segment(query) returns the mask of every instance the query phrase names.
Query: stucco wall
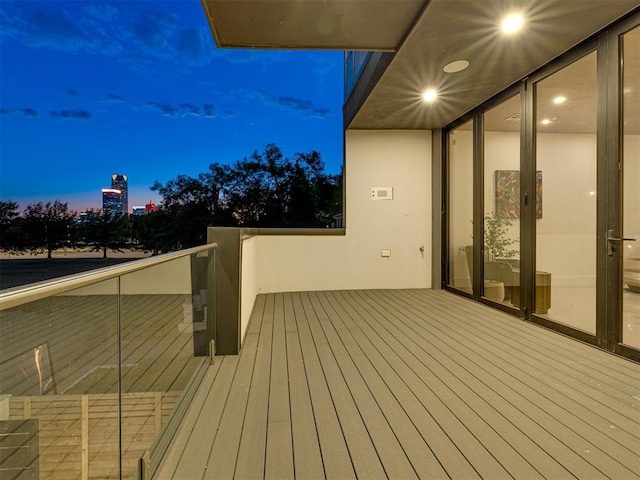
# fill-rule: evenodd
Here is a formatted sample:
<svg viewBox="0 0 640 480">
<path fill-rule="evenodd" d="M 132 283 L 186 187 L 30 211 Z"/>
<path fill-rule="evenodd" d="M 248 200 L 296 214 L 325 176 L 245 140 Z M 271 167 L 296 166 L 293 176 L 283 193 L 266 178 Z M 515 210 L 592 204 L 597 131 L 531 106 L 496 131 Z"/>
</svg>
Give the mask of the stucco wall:
<svg viewBox="0 0 640 480">
<path fill-rule="evenodd" d="M 430 288 L 431 252 L 430 206 L 431 200 L 431 133 L 427 131 L 347 131 L 346 136 L 346 161 L 345 174 L 346 196 L 346 236 L 258 236 L 256 242 L 257 251 L 258 293 L 337 289 L 401 288 Z M 393 200 L 371 200 L 371 187 L 393 187 Z M 390 257 L 380 257 L 383 249 L 390 250 Z"/>
</svg>

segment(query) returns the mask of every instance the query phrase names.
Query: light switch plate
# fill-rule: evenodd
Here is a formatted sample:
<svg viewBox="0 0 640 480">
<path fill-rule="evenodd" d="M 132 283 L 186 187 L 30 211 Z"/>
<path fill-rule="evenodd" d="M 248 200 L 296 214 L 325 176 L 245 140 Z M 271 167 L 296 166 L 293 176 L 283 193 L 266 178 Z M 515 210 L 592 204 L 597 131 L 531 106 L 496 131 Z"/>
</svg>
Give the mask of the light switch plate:
<svg viewBox="0 0 640 480">
<path fill-rule="evenodd" d="M 372 195 L 372 200 L 393 200 L 393 187 L 377 187 L 373 186 L 371 190 L 372 190 L 371 197 Z"/>
</svg>

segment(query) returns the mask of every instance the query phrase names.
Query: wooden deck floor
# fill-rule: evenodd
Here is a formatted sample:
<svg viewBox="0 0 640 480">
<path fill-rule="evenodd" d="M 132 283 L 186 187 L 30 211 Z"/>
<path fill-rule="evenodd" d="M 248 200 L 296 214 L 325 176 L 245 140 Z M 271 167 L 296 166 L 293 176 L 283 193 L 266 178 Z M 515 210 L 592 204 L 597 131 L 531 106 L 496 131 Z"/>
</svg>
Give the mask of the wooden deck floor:
<svg viewBox="0 0 640 480">
<path fill-rule="evenodd" d="M 619 480 L 640 478 L 640 366 L 445 292 L 428 290 L 387 290 L 271 294 L 258 297 L 241 355 L 220 357 L 206 376 L 155 478 L 187 480 L 209 478 L 383 478 L 522 479 L 609 478 Z"/>
</svg>

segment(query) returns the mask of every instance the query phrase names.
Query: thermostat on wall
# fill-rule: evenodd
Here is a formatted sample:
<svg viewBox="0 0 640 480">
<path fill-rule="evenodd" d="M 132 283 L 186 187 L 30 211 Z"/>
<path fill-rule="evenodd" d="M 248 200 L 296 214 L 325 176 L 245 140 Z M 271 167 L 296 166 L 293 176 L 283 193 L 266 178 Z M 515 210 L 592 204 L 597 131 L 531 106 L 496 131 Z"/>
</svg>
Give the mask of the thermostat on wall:
<svg viewBox="0 0 640 480">
<path fill-rule="evenodd" d="M 393 187 L 372 187 L 372 200 L 393 200 Z"/>
</svg>

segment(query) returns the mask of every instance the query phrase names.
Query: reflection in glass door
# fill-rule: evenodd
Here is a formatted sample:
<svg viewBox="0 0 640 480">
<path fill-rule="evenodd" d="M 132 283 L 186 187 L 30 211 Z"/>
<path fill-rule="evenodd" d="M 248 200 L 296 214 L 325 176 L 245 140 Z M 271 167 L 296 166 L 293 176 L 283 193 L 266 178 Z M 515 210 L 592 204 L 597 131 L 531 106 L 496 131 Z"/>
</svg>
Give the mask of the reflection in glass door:
<svg viewBox="0 0 640 480">
<path fill-rule="evenodd" d="M 520 246 L 519 240 L 520 220 L 520 93 L 492 108 L 483 114 L 484 122 L 484 209 L 484 270 L 483 297 L 508 306 L 519 307 L 520 299 L 520 262 L 519 258 Z"/>
<path fill-rule="evenodd" d="M 636 348 L 640 348 L 640 190 L 640 52 L 640 26 L 622 36 L 623 62 L 623 86 L 622 90 L 623 130 L 622 166 L 623 180 L 623 233 L 622 248 L 623 252 L 622 327 L 622 337 L 623 343 Z"/>
<path fill-rule="evenodd" d="M 597 116 L 597 52 L 592 52 L 535 84 L 536 206 L 535 313 L 555 322 L 596 335 L 596 290 L 597 192 L 596 188 L 597 146 L 596 138 Z"/>
<path fill-rule="evenodd" d="M 451 131 L 448 136 L 449 211 L 449 272 L 448 285 L 465 292 L 472 293 L 473 276 L 472 272 L 473 258 L 472 240 L 473 198 L 473 120 Z"/>
</svg>

